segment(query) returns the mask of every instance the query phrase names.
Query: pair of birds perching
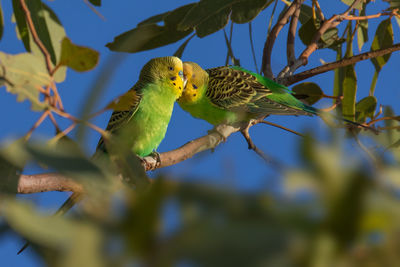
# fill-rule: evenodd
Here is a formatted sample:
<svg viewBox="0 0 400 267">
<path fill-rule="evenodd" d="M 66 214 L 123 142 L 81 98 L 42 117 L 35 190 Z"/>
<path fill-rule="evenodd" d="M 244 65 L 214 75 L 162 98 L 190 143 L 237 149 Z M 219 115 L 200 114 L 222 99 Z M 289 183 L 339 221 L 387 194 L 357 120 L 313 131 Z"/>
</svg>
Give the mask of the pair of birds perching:
<svg viewBox="0 0 400 267">
<path fill-rule="evenodd" d="M 178 57 L 163 57 L 150 60 L 141 70 L 138 82 L 126 93 L 111 105 L 113 111 L 106 129 L 111 134 L 110 138 L 124 146 L 130 148 L 132 152 L 141 157 L 147 156 L 157 149 L 165 135 L 171 117 L 174 104 L 176 100 L 182 108 L 194 117 L 205 120 L 214 125 L 223 124 L 232 124 L 242 122 L 248 122 L 252 119 L 262 118 L 268 115 L 317 115 L 323 112 L 305 104 L 298 100 L 288 88 L 258 74 L 239 67 L 231 66 L 220 67 L 204 70 L 197 64 L 193 62 L 182 62 Z M 73 193 L 56 214 L 62 214 L 69 210 L 81 197 L 81 193 Z M 107 153 L 106 141 L 100 137 L 95 154 L 102 153 Z M 27 247 L 28 243 L 18 252 L 20 253 Z M 354 122 L 347 121 L 347 122 L 360 125 Z"/>
</svg>

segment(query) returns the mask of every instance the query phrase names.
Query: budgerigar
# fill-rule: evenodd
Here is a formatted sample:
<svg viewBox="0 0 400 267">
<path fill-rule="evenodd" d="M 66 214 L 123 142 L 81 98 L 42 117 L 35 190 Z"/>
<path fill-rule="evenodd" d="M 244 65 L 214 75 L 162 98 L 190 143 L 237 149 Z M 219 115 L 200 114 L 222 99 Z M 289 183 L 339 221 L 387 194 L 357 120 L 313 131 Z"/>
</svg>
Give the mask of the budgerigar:
<svg viewBox="0 0 400 267">
<path fill-rule="evenodd" d="M 131 148 L 132 152 L 141 157 L 147 156 L 158 148 L 166 133 L 176 99 L 180 97 L 184 88 L 183 67 L 182 62 L 178 57 L 167 57 L 155 58 L 149 61 L 141 70 L 138 82 L 127 92 L 111 105 L 114 110 L 108 123 L 106 130 L 110 133 L 113 140 L 120 145 Z M 73 193 L 64 203 L 56 213 L 60 215 L 66 212 L 76 203 L 81 200 L 82 194 L 78 193 Z M 100 138 L 95 155 L 102 151 L 106 152 L 106 146 L 103 138 Z M 22 252 L 30 243 L 26 243 L 17 254 Z"/>
<path fill-rule="evenodd" d="M 258 74 L 236 66 L 225 66 L 204 70 L 197 64 L 193 62 L 184 62 L 184 74 L 187 79 L 187 83 L 184 91 L 182 95 L 178 100 L 179 105 L 193 116 L 205 120 L 214 125 L 225 123 L 230 124 L 238 122 L 247 122 L 253 119 L 269 115 L 316 115 L 323 112 L 303 103 L 293 96 L 292 92 L 286 87 Z M 345 121 L 359 125 L 357 123 L 345 120 Z"/>
</svg>

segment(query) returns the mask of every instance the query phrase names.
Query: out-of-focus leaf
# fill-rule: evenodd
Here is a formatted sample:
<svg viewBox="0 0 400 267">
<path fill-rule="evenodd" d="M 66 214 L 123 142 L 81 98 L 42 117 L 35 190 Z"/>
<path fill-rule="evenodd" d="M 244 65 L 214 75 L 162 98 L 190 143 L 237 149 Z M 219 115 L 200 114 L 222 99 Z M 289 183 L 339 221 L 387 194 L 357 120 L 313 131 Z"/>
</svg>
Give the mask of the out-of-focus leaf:
<svg viewBox="0 0 400 267">
<path fill-rule="evenodd" d="M 179 47 L 175 53 L 174 52 L 174 56 L 181 58 L 182 58 L 183 53 L 190 40 L 196 35 L 195 34 L 191 35 L 188 39 L 187 37 L 187 40 L 183 42 L 181 46 L 179 46 Z"/>
<path fill-rule="evenodd" d="M 115 37 L 113 42 L 106 45 L 111 51 L 128 52 L 133 53 L 152 49 L 170 44 L 178 41 L 191 33 L 194 29 L 190 29 L 186 31 L 180 31 L 176 29 L 178 23 L 182 20 L 185 15 L 195 4 L 188 4 L 170 12 L 169 14 L 164 17 L 165 26 L 160 26 L 156 24 L 146 24 L 139 26 L 116 37 Z"/>
<path fill-rule="evenodd" d="M 89 0 L 89 2 L 96 6 L 101 6 L 101 0 Z"/>
<path fill-rule="evenodd" d="M 22 40 L 23 43 L 26 50 L 26 51 L 30 52 L 31 51 L 30 42 L 30 36 L 28 26 L 26 22 L 25 15 L 20 4 L 20 0 L 12 0 L 14 15 L 15 20 L 17 25 L 18 35 Z"/>
<path fill-rule="evenodd" d="M 73 44 L 66 36 L 62 42 L 62 49 L 61 56 L 59 64 L 67 66 L 76 71 L 87 71 L 94 68 L 97 65 L 99 57 L 99 53 L 91 48 L 80 46 Z"/>
<path fill-rule="evenodd" d="M 232 5 L 232 7 L 231 20 L 235 23 L 236 23 L 240 24 L 249 22 L 253 20 L 261 11 L 269 6 L 275 0 L 243 0 L 241 1 L 236 3 Z"/>
<path fill-rule="evenodd" d="M 353 121 L 355 116 L 355 106 L 357 87 L 357 80 L 356 73 L 354 69 L 354 66 L 350 65 L 345 67 L 344 68 L 343 91 L 342 109 L 342 113 L 344 118 Z"/>
<path fill-rule="evenodd" d="M 374 115 L 376 109 L 377 103 L 377 99 L 373 96 L 367 96 L 359 101 L 356 105 L 356 121 L 359 122 L 363 123 L 365 122 L 367 118 L 372 118 Z"/>
<path fill-rule="evenodd" d="M 390 3 L 390 8 L 394 9 L 396 8 L 400 8 L 400 0 L 383 0 Z"/>
<path fill-rule="evenodd" d="M 55 145 L 48 145 L 40 143 L 27 144 L 26 149 L 28 153 L 32 156 L 32 158 L 41 164 L 54 169 L 72 178 L 75 178 L 81 180 L 86 180 L 94 178 L 99 182 L 107 176 L 101 169 L 85 156 L 76 143 L 67 140 L 61 141 L 61 140 Z"/>
<path fill-rule="evenodd" d="M 231 12 L 231 8 L 229 7 L 224 9 L 223 9 L 217 13 L 203 21 L 198 25 L 196 27 L 196 33 L 198 37 L 202 38 L 213 33 L 218 31 L 223 28 L 228 24 L 230 12 Z"/>
<path fill-rule="evenodd" d="M 4 156 L 0 154 L 0 193 L 13 193 L 13 194 L 17 193 L 17 192 L 19 177 L 21 173 L 22 169 L 16 166 L 7 160 Z"/>
<path fill-rule="evenodd" d="M 361 50 L 363 46 L 368 40 L 368 20 L 360 20 L 358 25 L 357 32 L 357 38 L 359 51 L 361 51 Z M 364 2 L 362 10 L 360 12 L 360 16 L 365 16 L 366 14 L 366 5 Z"/>
<path fill-rule="evenodd" d="M 296 85 L 292 88 L 292 90 L 295 94 L 293 95 L 298 99 L 305 102 L 306 104 L 311 105 L 317 102 L 322 98 L 324 94 L 320 87 L 316 84 L 311 82 L 306 82 Z"/>
<path fill-rule="evenodd" d="M 44 62 L 41 58 L 29 53 L 18 54 L 16 55 L 11 55 L 0 52 L 0 69 L 1 73 L 0 86 L 6 86 L 6 90 L 9 92 L 17 95 L 17 101 L 21 101 L 28 99 L 32 104 L 32 109 L 38 111 L 46 108 L 47 104 L 41 101 L 40 102 L 38 87 L 41 87 L 50 83 L 50 78 Z"/>
<path fill-rule="evenodd" d="M 379 24 L 374 37 L 371 47 L 371 51 L 387 48 L 393 45 L 393 30 L 390 18 L 384 20 Z M 389 59 L 391 55 L 390 53 L 383 56 L 372 58 L 371 60 L 377 72 L 379 72 L 384 65 L 386 64 Z"/>
<path fill-rule="evenodd" d="M 39 244 L 54 251 L 60 252 L 61 256 L 57 258 L 57 266 L 105 266 L 102 260 L 101 247 L 102 235 L 98 228 L 93 224 L 88 222 L 83 222 L 73 221 L 64 217 L 56 216 L 44 216 L 33 210 L 30 206 L 11 200 L 2 200 L 1 211 L 9 225 L 16 231 L 33 243 Z"/>
<path fill-rule="evenodd" d="M 0 39 L 2 38 L 4 30 L 4 20 L 2 8 L 0 5 Z"/>
<path fill-rule="evenodd" d="M 353 8 L 360 10 L 364 9 L 363 8 L 363 2 L 365 1 L 361 1 Z M 352 4 L 353 4 L 354 0 L 341 0 L 343 3 L 349 6 Z"/>
<path fill-rule="evenodd" d="M 140 191 L 147 189 L 150 184 L 150 182 L 143 167 L 140 159 L 128 149 L 124 144 L 124 140 L 117 140 L 120 142 L 113 142 L 110 140 L 106 143 L 107 147 L 107 151 L 109 154 L 110 158 L 114 163 L 116 165 L 118 174 L 122 174 L 124 181 L 131 185 L 135 186 Z"/>
<path fill-rule="evenodd" d="M 396 21 L 399 27 L 400 27 L 400 18 L 396 16 L 395 17 Z M 399 1 L 399 3 L 400 3 L 400 2 Z"/>
<path fill-rule="evenodd" d="M 231 5 L 240 1 L 241 0 L 202 0 L 196 4 L 193 8 L 191 8 L 182 21 L 178 24 L 178 30 L 185 31 L 195 27 L 205 20 L 218 14 L 222 10 L 232 6 Z"/>
</svg>

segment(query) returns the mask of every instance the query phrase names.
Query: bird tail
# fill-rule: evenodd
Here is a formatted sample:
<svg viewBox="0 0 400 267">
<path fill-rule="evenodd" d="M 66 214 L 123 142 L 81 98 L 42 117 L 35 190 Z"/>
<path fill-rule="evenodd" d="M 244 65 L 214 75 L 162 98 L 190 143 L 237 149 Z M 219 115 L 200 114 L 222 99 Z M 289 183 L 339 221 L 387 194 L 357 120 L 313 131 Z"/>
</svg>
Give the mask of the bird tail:
<svg viewBox="0 0 400 267">
<path fill-rule="evenodd" d="M 62 205 L 53 215 L 54 216 L 61 216 L 65 214 L 67 212 L 77 203 L 82 200 L 83 195 L 82 193 L 74 192 Z M 30 244 L 30 243 L 28 240 L 23 246 L 17 253 L 17 255 L 21 254 Z"/>
<path fill-rule="evenodd" d="M 349 120 L 337 115 L 331 114 L 333 113 L 328 112 L 315 108 L 311 106 L 305 105 L 305 109 L 306 111 L 312 113 L 310 114 L 318 115 L 319 117 L 327 115 L 328 116 L 333 118 L 355 126 L 364 128 L 365 129 L 371 130 L 375 132 L 377 130 L 369 126 L 353 121 Z"/>
</svg>

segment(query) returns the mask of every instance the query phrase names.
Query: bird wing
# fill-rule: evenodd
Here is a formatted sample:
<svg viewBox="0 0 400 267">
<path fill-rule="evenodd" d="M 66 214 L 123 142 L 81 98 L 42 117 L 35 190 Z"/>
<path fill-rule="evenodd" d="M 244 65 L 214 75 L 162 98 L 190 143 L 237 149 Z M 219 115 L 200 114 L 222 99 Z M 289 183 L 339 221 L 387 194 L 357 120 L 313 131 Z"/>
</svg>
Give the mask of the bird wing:
<svg viewBox="0 0 400 267">
<path fill-rule="evenodd" d="M 110 118 L 107 126 L 105 130 L 111 133 L 116 131 L 121 128 L 128 123 L 137 111 L 142 98 L 140 91 L 135 86 L 123 95 L 118 98 L 114 101 L 110 103 L 107 107 L 114 110 Z M 97 149 L 105 150 L 104 145 L 104 141 L 102 137 L 101 137 L 97 145 Z"/>
<path fill-rule="evenodd" d="M 209 76 L 208 88 L 206 92 L 206 97 L 215 105 L 224 109 L 245 108 L 247 103 L 251 102 L 254 97 L 259 98 L 257 97 L 265 96 L 272 93 L 269 89 L 259 82 L 258 82 L 256 77 L 241 70 L 228 67 L 219 67 L 206 70 Z"/>
</svg>

